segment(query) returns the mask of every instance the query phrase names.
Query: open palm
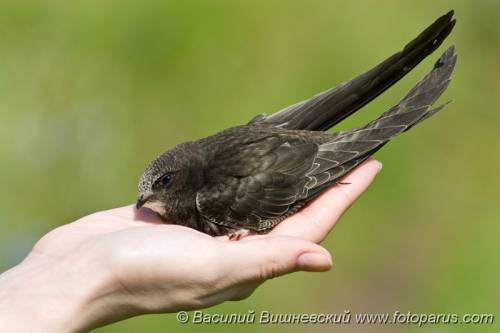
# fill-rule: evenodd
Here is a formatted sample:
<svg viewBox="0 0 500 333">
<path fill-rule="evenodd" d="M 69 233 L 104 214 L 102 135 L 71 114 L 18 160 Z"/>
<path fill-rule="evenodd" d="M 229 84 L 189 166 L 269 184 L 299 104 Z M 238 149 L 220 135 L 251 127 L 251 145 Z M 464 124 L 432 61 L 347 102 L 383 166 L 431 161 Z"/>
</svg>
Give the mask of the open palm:
<svg viewBox="0 0 500 333">
<path fill-rule="evenodd" d="M 227 236 L 215 238 L 186 227 L 164 223 L 152 212 L 146 209 L 136 210 L 133 205 L 96 213 L 51 231 L 38 242 L 26 260 L 46 258 L 53 261 L 77 262 L 84 256 L 85 266 L 94 265 L 105 272 L 110 277 L 105 285 L 99 285 L 100 301 L 106 304 L 99 311 L 108 313 L 106 319 L 100 314 L 94 325 L 117 320 L 143 313 L 166 312 L 207 307 L 228 300 L 235 300 L 247 297 L 265 280 L 297 270 L 317 271 L 328 270 L 331 266 L 331 259 L 328 251 L 318 245 L 327 235 L 344 212 L 370 184 L 381 167 L 377 161 L 370 159 L 346 176 L 339 185 L 333 186 L 305 208 L 281 223 L 270 232 L 263 235 L 250 235 L 238 241 L 229 241 Z"/>
</svg>

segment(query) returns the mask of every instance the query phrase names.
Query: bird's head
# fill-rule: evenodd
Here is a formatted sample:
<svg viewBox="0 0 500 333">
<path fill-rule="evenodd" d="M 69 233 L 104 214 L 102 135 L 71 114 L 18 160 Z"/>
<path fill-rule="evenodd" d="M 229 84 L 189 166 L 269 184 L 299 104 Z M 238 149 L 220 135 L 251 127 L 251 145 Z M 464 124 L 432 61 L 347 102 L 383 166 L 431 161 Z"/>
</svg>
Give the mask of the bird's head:
<svg viewBox="0 0 500 333">
<path fill-rule="evenodd" d="M 164 217 L 168 218 L 172 210 L 179 206 L 189 193 L 195 183 L 196 175 L 193 175 L 193 171 L 197 168 L 196 162 L 197 158 L 192 157 L 196 156 L 197 150 L 193 151 L 192 143 L 185 143 L 177 146 L 171 150 L 160 155 L 149 164 L 142 175 L 138 186 L 139 194 L 136 205 L 137 208 L 146 207 L 154 211 Z"/>
</svg>

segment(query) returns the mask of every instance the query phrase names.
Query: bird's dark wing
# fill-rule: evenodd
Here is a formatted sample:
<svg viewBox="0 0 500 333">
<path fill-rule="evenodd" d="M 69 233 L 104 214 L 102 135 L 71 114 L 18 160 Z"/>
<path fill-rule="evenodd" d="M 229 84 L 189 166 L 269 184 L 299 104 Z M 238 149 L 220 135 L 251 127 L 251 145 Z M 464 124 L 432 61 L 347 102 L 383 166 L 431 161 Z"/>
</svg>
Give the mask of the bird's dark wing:
<svg viewBox="0 0 500 333">
<path fill-rule="evenodd" d="M 266 118 L 263 114 L 251 119 L 251 123 L 264 122 L 274 126 L 278 126 L 290 129 L 324 131 L 338 123 L 365 105 L 378 96 L 408 73 L 426 57 L 438 48 L 454 27 L 453 10 L 439 18 L 399 52 L 391 56 L 375 67 L 349 81 L 317 95 L 310 99 L 288 107 Z"/>
<path fill-rule="evenodd" d="M 415 85 L 399 103 L 383 114 L 363 127 L 333 134 L 332 140 L 320 146 L 315 161 L 316 167 L 306 174 L 312 179 L 306 186 L 309 196 L 313 196 L 324 188 L 337 180 L 372 155 L 390 140 L 400 133 L 404 132 L 443 109 L 446 104 L 431 109 L 431 105 L 438 99 L 448 86 L 457 58 L 453 47 L 450 47 L 435 64 L 431 72 Z"/>
<path fill-rule="evenodd" d="M 271 227 L 270 223 L 279 222 L 301 195 L 307 181 L 306 173 L 310 170 L 318 150 L 318 144 L 305 142 L 299 139 L 287 138 L 278 135 L 270 134 L 253 142 L 237 142 L 238 150 L 225 146 L 229 149 L 221 149 L 214 161 L 207 169 L 207 185 L 197 193 L 196 199 L 197 209 L 200 215 L 209 222 L 235 229 L 244 228 L 254 230 L 261 230 Z M 243 133 L 244 136 L 251 136 L 251 133 Z M 235 144 L 228 141 L 228 145 Z M 268 224 L 264 225 L 265 220 Z"/>
<path fill-rule="evenodd" d="M 243 228 L 260 231 L 273 227 L 319 193 L 369 157 L 395 136 L 407 130 L 442 109 L 443 105 L 431 110 L 431 106 L 447 87 L 456 62 L 456 56 L 452 47 L 445 52 L 432 69 L 400 102 L 377 119 L 360 128 L 334 134 L 321 133 L 308 131 L 298 131 L 262 126 L 246 126 L 227 130 L 213 137 L 200 141 L 206 151 L 212 154 L 209 159 L 211 164 L 206 166 L 206 186 L 197 192 L 196 203 L 198 212 L 204 219 L 215 224 L 237 229 Z"/>
</svg>

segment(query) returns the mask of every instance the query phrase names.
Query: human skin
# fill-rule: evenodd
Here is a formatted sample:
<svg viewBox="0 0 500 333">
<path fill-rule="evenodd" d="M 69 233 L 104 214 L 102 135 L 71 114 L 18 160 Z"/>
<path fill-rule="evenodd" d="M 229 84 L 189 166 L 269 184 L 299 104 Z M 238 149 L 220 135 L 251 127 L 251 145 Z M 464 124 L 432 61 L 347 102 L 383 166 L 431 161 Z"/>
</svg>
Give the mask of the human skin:
<svg viewBox="0 0 500 333">
<path fill-rule="evenodd" d="M 163 313 L 204 308 L 229 300 L 240 300 L 247 297 L 265 280 L 296 271 L 327 271 L 332 265 L 330 253 L 318 244 L 324 239 L 344 212 L 367 188 L 381 169 L 381 164 L 373 159 L 369 159 L 346 176 L 339 185 L 334 185 L 306 207 L 280 224 L 267 234 L 248 236 L 238 241 L 229 241 L 226 236 L 215 238 L 186 227 L 164 223 L 153 213 L 146 209 L 136 210 L 132 205 L 96 213 L 54 229 L 39 240 L 26 258 L 18 265 L 0 275 L 0 327 L 7 332 L 82 332 L 140 314 Z"/>
</svg>

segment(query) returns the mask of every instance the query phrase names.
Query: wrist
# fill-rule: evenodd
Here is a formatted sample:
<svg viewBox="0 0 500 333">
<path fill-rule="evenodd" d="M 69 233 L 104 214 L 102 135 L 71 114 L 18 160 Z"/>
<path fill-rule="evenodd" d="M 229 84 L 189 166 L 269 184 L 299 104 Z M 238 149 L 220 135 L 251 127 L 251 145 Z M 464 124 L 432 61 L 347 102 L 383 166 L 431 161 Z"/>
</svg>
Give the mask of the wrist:
<svg viewBox="0 0 500 333">
<path fill-rule="evenodd" d="M 10 332 L 27 331 L 54 332 L 77 332 L 93 328 L 88 325 L 97 326 L 101 318 L 96 317 L 96 311 L 100 305 L 101 295 L 105 294 L 110 285 L 109 275 L 104 267 L 99 267 L 98 261 L 94 261 L 88 256 L 66 254 L 58 258 L 49 257 L 43 254 L 31 253 L 23 262 L 0 275 L 0 326 Z"/>
</svg>

